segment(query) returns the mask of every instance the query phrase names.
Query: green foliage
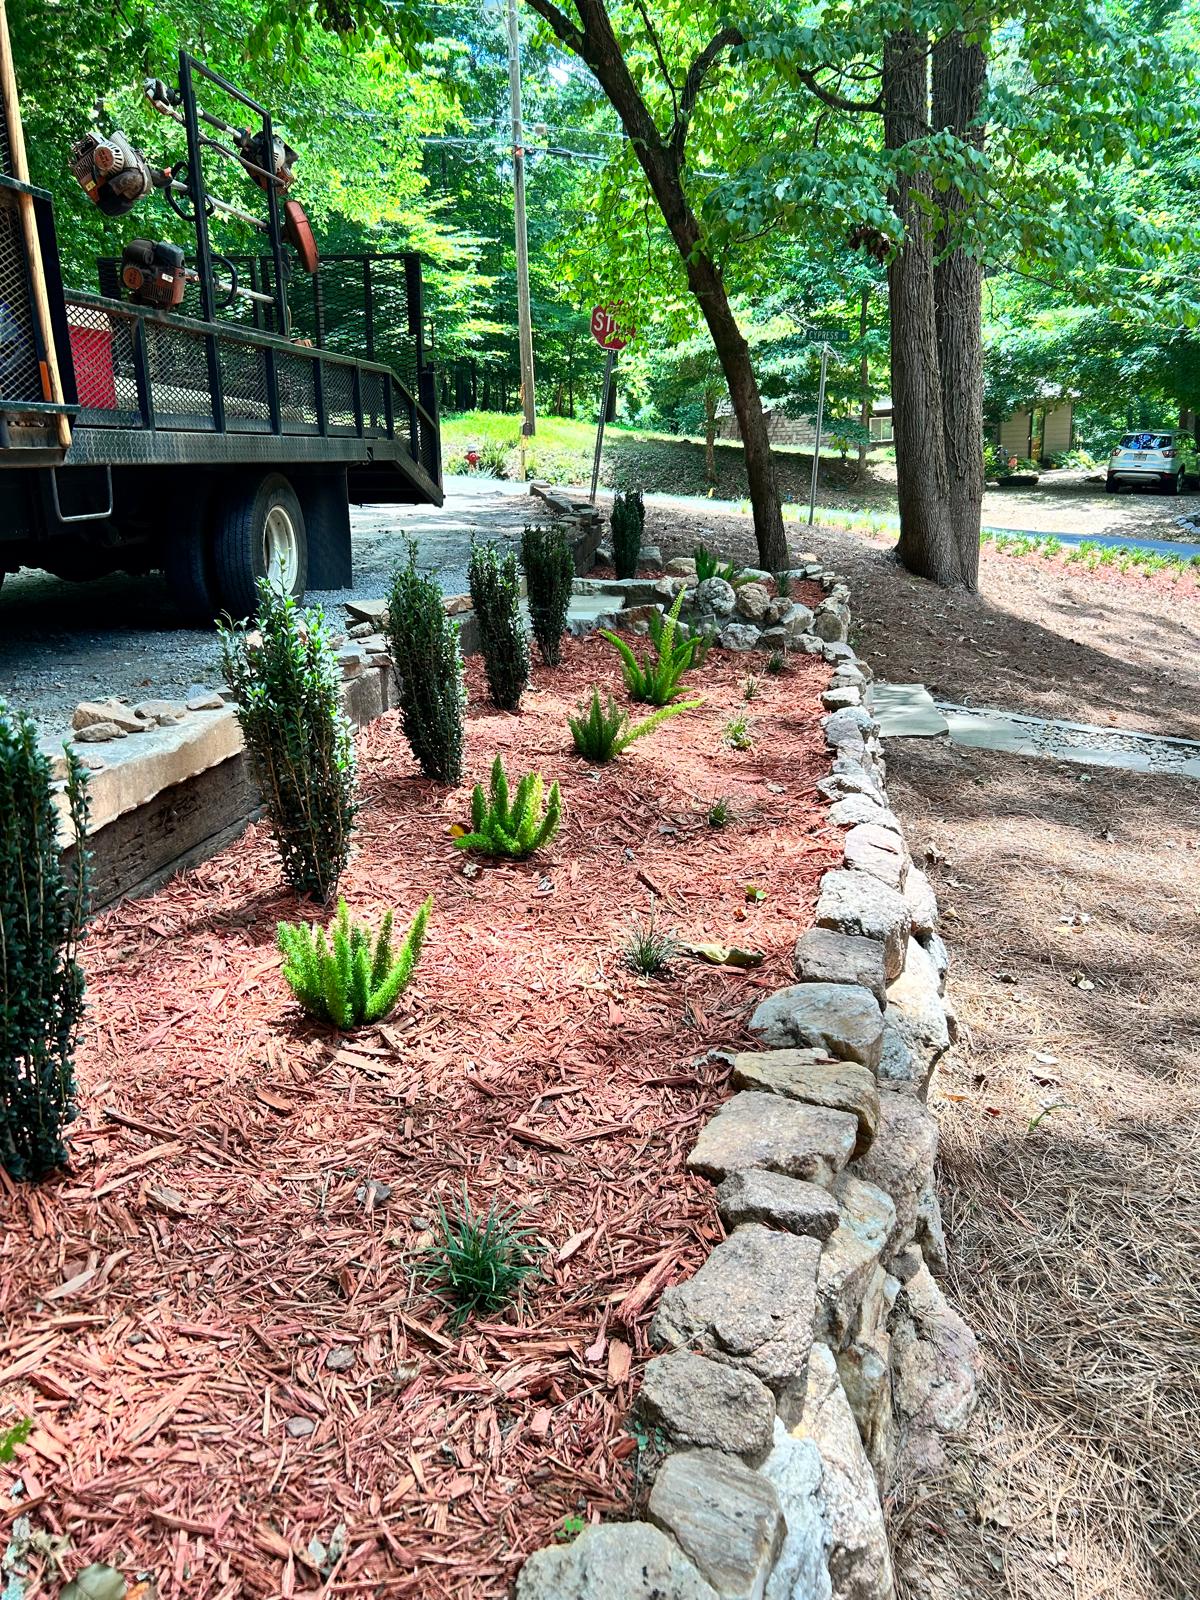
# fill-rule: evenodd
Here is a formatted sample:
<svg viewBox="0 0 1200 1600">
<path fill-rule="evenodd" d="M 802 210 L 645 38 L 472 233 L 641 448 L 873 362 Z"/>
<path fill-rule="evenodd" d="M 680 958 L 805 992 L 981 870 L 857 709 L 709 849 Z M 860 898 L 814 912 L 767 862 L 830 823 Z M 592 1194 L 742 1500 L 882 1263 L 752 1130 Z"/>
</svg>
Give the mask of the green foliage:
<svg viewBox="0 0 1200 1600">
<path fill-rule="evenodd" d="M 723 563 L 702 544 L 697 544 L 693 553 L 696 565 L 696 574 L 698 582 L 703 582 L 711 578 L 719 578 L 735 587 L 739 586 L 749 581 L 736 566 L 733 562 Z"/>
<path fill-rule="evenodd" d="M 750 750 L 753 744 L 750 719 L 744 713 L 734 713 L 727 719 L 722 732 L 722 740 L 729 748 L 740 751 Z"/>
<path fill-rule="evenodd" d="M 474 849 L 493 857 L 519 860 L 527 858 L 554 838 L 560 826 L 562 810 L 559 784 L 555 780 L 546 796 L 542 774 L 534 772 L 522 777 L 512 798 L 501 758 L 498 754 L 491 769 L 490 796 L 485 794 L 482 785 L 475 785 L 472 800 L 471 831 L 453 839 L 458 849 Z"/>
<path fill-rule="evenodd" d="M 528 638 L 520 609 L 520 584 L 516 554 L 511 551 L 501 554 L 494 542 L 472 544 L 469 568 L 469 585 L 474 610 L 478 623 L 485 670 L 492 702 L 501 710 L 516 711 L 529 680 L 530 666 Z"/>
<path fill-rule="evenodd" d="M 472 1209 L 464 1183 L 462 1203 L 450 1214 L 439 1200 L 435 1240 L 426 1248 L 419 1270 L 424 1277 L 441 1286 L 441 1293 L 452 1305 L 452 1324 L 459 1328 L 471 1315 L 492 1313 L 502 1308 L 513 1298 L 522 1283 L 536 1271 L 540 1252 L 533 1243 L 533 1231 L 517 1225 L 519 1213 L 492 1205 L 485 1214 Z"/>
<path fill-rule="evenodd" d="M 666 976 L 669 972 L 672 961 L 678 953 L 678 944 L 674 937 L 659 926 L 656 907 L 653 903 L 648 916 L 641 920 L 634 919 L 622 951 L 624 963 L 631 971 L 640 976 L 654 978 Z"/>
<path fill-rule="evenodd" d="M 9 1464 L 14 1458 L 16 1449 L 28 1440 L 33 1431 L 34 1423 L 32 1418 L 23 1418 L 10 1428 L 0 1432 L 0 1464 Z"/>
<path fill-rule="evenodd" d="M 521 559 L 525 575 L 533 631 L 544 663 L 551 667 L 559 665 L 561 658 L 561 642 L 567 619 L 575 574 L 573 557 L 565 532 L 557 523 L 526 525 L 522 534 Z"/>
<path fill-rule="evenodd" d="M 707 821 L 709 826 L 715 829 L 722 829 L 732 821 L 734 816 L 732 803 L 728 797 L 721 796 L 714 799 L 710 804 L 707 815 Z"/>
<path fill-rule="evenodd" d="M 765 671 L 772 675 L 780 675 L 784 673 L 786 666 L 786 659 L 785 652 L 781 649 L 776 649 L 771 651 L 765 664 Z"/>
<path fill-rule="evenodd" d="M 639 660 L 627 642 L 608 629 L 601 629 L 600 634 L 616 648 L 622 660 L 622 674 L 627 688 L 634 700 L 658 706 L 668 705 L 683 693 L 682 681 L 685 673 L 701 659 L 702 640 L 696 635 L 677 639 L 680 609 L 686 592 L 682 587 L 666 617 L 656 616 L 650 621 L 650 636 L 654 657 L 648 654 Z"/>
<path fill-rule="evenodd" d="M 748 702 L 758 697 L 761 691 L 761 682 L 755 674 L 748 674 L 743 685 L 743 698 Z"/>
<path fill-rule="evenodd" d="M 785 569 L 775 575 L 776 593 L 781 599 L 790 597 L 792 579 L 789 571 Z"/>
<path fill-rule="evenodd" d="M 407 565 L 399 568 L 392 577 L 388 603 L 387 637 L 398 683 L 402 728 L 423 774 L 439 783 L 456 787 L 462 779 L 466 694 L 458 624 L 448 616 L 436 581 L 420 574 L 415 567 L 415 548 L 410 545 Z"/>
<path fill-rule="evenodd" d="M 322 613 L 316 609 L 302 611 L 265 578 L 258 580 L 258 616 L 254 629 L 240 623 L 219 628 L 225 678 L 236 698 L 236 712 L 273 831 L 285 879 L 296 892 L 326 902 L 332 897 L 349 856 L 356 805 L 356 768 L 351 727 L 342 708 L 342 677 Z"/>
<path fill-rule="evenodd" d="M 645 514 L 641 489 L 620 492 L 614 497 L 611 514 L 611 534 L 615 571 L 617 579 L 630 579 L 637 576 L 644 526 Z"/>
<path fill-rule="evenodd" d="M 618 707 L 612 697 L 608 696 L 607 707 L 602 707 L 598 690 L 593 688 L 590 703 L 579 706 L 580 716 L 567 718 L 576 751 L 586 759 L 601 765 L 615 758 L 636 740 L 647 735 L 669 717 L 698 707 L 702 702 L 698 700 L 676 702 L 662 707 L 636 724 L 630 724 L 628 713 Z"/>
<path fill-rule="evenodd" d="M 87 911 L 86 835 L 87 803 L 84 771 L 72 751 L 66 747 L 66 803 L 72 829 L 78 841 L 75 870 L 64 874 L 60 856 L 50 760 L 39 750 L 36 726 L 27 716 L 11 713 L 0 700 L 0 1165 L 16 1180 L 39 1181 L 66 1161 L 64 1130 L 75 1114 L 73 1051 L 83 1008 L 84 976 L 75 958 Z"/>
<path fill-rule="evenodd" d="M 411 978 L 422 947 L 433 902 L 431 895 L 419 908 L 397 951 L 392 949 L 393 911 L 387 912 L 373 946 L 369 929 L 351 922 L 345 899 L 339 900 L 337 916 L 329 935 L 317 925 L 278 923 L 277 942 L 284 959 L 283 974 L 298 1002 L 312 1015 L 345 1031 L 380 1021 L 392 1011 Z"/>
</svg>

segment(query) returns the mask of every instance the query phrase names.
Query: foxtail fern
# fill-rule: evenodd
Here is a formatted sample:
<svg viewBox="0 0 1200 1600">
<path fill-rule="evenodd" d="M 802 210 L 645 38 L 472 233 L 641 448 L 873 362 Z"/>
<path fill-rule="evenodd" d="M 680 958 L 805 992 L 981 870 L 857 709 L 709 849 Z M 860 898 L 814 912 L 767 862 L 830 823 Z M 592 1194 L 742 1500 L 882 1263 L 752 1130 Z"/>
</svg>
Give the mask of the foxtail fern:
<svg viewBox="0 0 1200 1600">
<path fill-rule="evenodd" d="M 411 978 L 422 947 L 433 902 L 432 895 L 419 908 L 397 951 L 391 945 L 394 913 L 388 910 L 373 946 L 369 929 L 350 922 L 346 901 L 339 899 L 338 912 L 329 934 L 317 925 L 278 923 L 277 942 L 284 959 L 283 974 L 298 1002 L 312 1015 L 345 1031 L 382 1020 L 392 1011 Z"/>
<path fill-rule="evenodd" d="M 472 829 L 455 838 L 454 843 L 460 849 L 474 849 L 496 858 L 525 859 L 554 838 L 560 825 L 562 808 L 559 784 L 554 782 L 546 796 L 542 774 L 535 772 L 522 777 L 512 798 L 501 758 L 496 756 L 491 772 L 489 795 L 477 784 L 472 794 Z"/>
</svg>

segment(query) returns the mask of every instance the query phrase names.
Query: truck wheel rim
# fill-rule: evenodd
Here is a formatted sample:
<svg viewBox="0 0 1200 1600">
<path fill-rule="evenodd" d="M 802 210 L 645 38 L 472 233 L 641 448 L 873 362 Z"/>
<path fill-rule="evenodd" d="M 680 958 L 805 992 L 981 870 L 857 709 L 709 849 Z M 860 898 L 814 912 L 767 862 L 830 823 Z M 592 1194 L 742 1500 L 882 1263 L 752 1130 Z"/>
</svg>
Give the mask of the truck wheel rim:
<svg viewBox="0 0 1200 1600">
<path fill-rule="evenodd" d="M 271 507 L 265 519 L 263 540 L 265 572 L 272 587 L 281 594 L 290 595 L 294 592 L 298 573 L 298 542 L 294 524 L 286 508 L 278 504 Z"/>
</svg>

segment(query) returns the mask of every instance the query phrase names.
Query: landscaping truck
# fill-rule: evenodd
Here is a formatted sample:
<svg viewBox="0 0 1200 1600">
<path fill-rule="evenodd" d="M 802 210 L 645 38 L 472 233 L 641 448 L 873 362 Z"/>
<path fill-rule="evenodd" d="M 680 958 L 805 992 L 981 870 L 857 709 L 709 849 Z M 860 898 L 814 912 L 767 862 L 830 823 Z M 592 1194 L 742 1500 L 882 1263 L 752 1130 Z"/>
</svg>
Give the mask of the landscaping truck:
<svg viewBox="0 0 1200 1600">
<path fill-rule="evenodd" d="M 157 168 L 118 130 L 88 132 L 70 150 L 70 166 L 89 198 L 111 219 L 162 211 L 191 230 L 191 257 L 169 239 L 127 238 L 119 256 L 98 262 L 98 293 L 64 288 L 50 195 L 30 185 L 4 8 L 0 0 L 0 573 L 31 565 L 70 579 L 161 569 L 182 614 L 196 624 L 254 612 L 257 580 L 265 576 L 294 596 L 351 583 L 350 502 L 442 502 L 435 376 L 423 335 L 421 268 L 417 256 L 338 256 L 321 263 L 303 208 L 288 195 L 298 155 L 274 129 L 270 112 L 185 51 L 176 86 L 150 79 L 144 92 L 187 155 Z M 209 223 L 231 218 L 258 248 L 238 255 L 215 252 Z"/>
</svg>

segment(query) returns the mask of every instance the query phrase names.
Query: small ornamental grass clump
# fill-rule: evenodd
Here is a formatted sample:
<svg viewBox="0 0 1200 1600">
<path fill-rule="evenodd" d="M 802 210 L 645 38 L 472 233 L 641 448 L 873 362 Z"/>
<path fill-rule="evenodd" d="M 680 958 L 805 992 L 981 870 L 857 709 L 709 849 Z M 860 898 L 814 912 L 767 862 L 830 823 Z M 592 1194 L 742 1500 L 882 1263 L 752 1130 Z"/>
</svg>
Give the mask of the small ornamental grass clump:
<svg viewBox="0 0 1200 1600">
<path fill-rule="evenodd" d="M 723 728 L 722 737 L 724 744 L 733 750 L 744 751 L 751 749 L 753 745 L 752 726 L 750 718 L 741 713 L 734 713 L 727 720 Z"/>
<path fill-rule="evenodd" d="M 414 547 L 410 546 L 407 565 L 399 568 L 392 577 L 388 605 L 387 638 L 398 685 L 402 730 L 424 775 L 438 783 L 453 787 L 462 782 L 466 693 L 458 624 L 447 615 L 439 585 L 416 570 Z"/>
<path fill-rule="evenodd" d="M 345 1031 L 382 1020 L 391 1012 L 411 978 L 423 944 L 433 902 L 432 895 L 419 908 L 397 951 L 392 948 L 393 911 L 387 912 L 373 946 L 369 929 L 350 922 L 346 901 L 340 900 L 336 919 L 329 934 L 316 925 L 278 923 L 277 942 L 284 959 L 283 974 L 298 1002 L 312 1015 Z"/>
<path fill-rule="evenodd" d="M 697 544 L 693 553 L 696 566 L 696 576 L 699 583 L 712 578 L 720 578 L 736 588 L 749 581 L 733 562 L 723 563 L 702 544 Z"/>
<path fill-rule="evenodd" d="M 686 672 L 703 657 L 703 644 L 699 636 L 677 637 L 680 611 L 685 591 L 681 588 L 667 616 L 655 615 L 649 625 L 654 658 L 648 654 L 639 660 L 625 640 L 608 629 L 600 629 L 600 635 L 616 647 L 621 657 L 623 678 L 632 699 L 657 706 L 666 706 L 683 694 L 682 680 Z"/>
<path fill-rule="evenodd" d="M 554 838 L 560 826 L 562 810 L 559 784 L 554 782 L 546 796 L 542 774 L 531 772 L 521 779 L 512 798 L 501 758 L 497 755 L 491 771 L 489 797 L 480 784 L 473 790 L 471 831 L 459 833 L 453 840 L 456 847 L 464 850 L 473 849 L 492 857 L 519 860 L 527 858 Z"/>
<path fill-rule="evenodd" d="M 678 952 L 678 944 L 671 934 L 661 928 L 658 922 L 656 909 L 653 905 L 646 919 L 633 921 L 622 951 L 624 963 L 631 971 L 640 976 L 654 978 L 666 976 L 670 970 L 671 963 Z"/>
<path fill-rule="evenodd" d="M 614 498 L 611 514 L 611 535 L 615 574 L 618 579 L 631 579 L 637 576 L 644 529 L 645 513 L 641 490 L 619 492 Z"/>
<path fill-rule="evenodd" d="M 567 718 L 576 752 L 593 763 L 604 764 L 615 758 L 636 740 L 649 734 L 661 723 L 676 714 L 697 708 L 703 701 L 697 700 L 678 702 L 662 707 L 636 724 L 630 724 L 628 713 L 618 707 L 610 694 L 606 707 L 602 706 L 598 690 L 593 688 L 590 702 L 579 707 L 580 716 Z"/>
<path fill-rule="evenodd" d="M 236 698 L 236 713 L 271 823 L 285 879 L 296 893 L 327 902 L 332 896 L 349 857 L 356 804 L 355 756 L 351 728 L 342 708 L 342 677 L 323 617 L 318 610 L 302 611 L 265 578 L 258 580 L 258 616 L 253 630 L 243 623 L 219 628 L 225 677 Z"/>
<path fill-rule="evenodd" d="M 560 665 L 562 636 L 566 626 L 575 573 L 573 557 L 564 530 L 556 524 L 535 524 L 524 527 L 521 546 L 521 561 L 525 573 L 532 627 L 543 662 L 551 668 Z"/>
<path fill-rule="evenodd" d="M 66 1162 L 64 1130 L 75 1114 L 73 1052 L 83 1009 L 84 976 L 75 958 L 87 911 L 86 856 L 81 844 L 76 848 L 74 870 L 65 873 L 61 863 L 50 761 L 39 748 L 36 727 L 28 717 L 10 713 L 0 701 L 0 1164 L 14 1180 L 40 1181 Z M 87 808 L 85 774 L 75 755 L 68 749 L 65 797 L 73 833 L 81 843 L 86 836 Z"/>
<path fill-rule="evenodd" d="M 492 1205 L 485 1214 L 473 1210 L 464 1185 L 461 1205 L 449 1213 L 440 1200 L 433 1241 L 425 1250 L 418 1267 L 419 1274 L 439 1287 L 440 1295 L 451 1304 L 451 1325 L 459 1328 L 471 1315 L 497 1312 L 512 1300 L 522 1283 L 536 1271 L 540 1252 L 533 1242 L 534 1231 L 518 1226 L 519 1212 Z"/>
<path fill-rule="evenodd" d="M 708 825 L 714 829 L 721 829 L 730 824 L 734 815 L 732 803 L 728 797 L 720 796 L 713 799 L 708 809 L 707 816 Z"/>
<path fill-rule="evenodd" d="M 785 652 L 779 648 L 771 651 L 765 664 L 765 669 L 768 674 L 777 676 L 785 673 L 786 663 Z"/>
<path fill-rule="evenodd" d="M 469 585 L 474 612 L 477 619 L 490 697 L 497 709 L 516 712 L 529 679 L 530 665 L 528 637 L 520 609 L 520 584 L 516 554 L 511 551 L 501 555 L 494 543 L 472 545 L 469 567 Z"/>
</svg>

